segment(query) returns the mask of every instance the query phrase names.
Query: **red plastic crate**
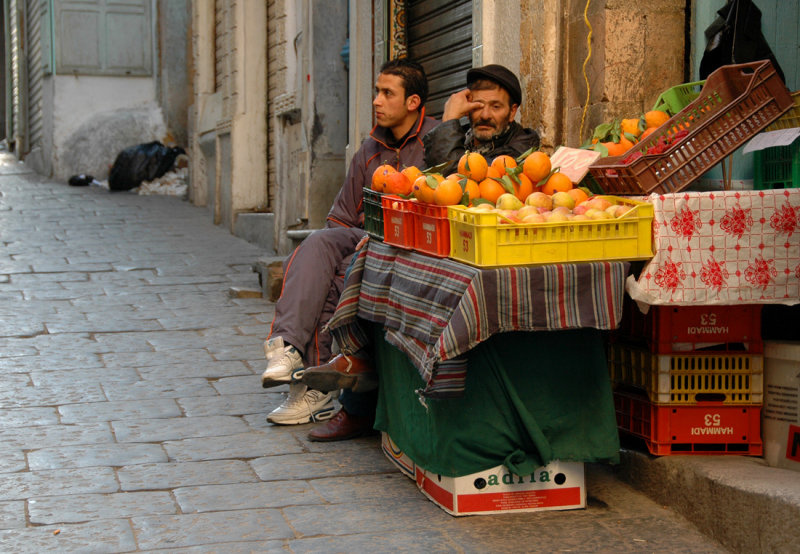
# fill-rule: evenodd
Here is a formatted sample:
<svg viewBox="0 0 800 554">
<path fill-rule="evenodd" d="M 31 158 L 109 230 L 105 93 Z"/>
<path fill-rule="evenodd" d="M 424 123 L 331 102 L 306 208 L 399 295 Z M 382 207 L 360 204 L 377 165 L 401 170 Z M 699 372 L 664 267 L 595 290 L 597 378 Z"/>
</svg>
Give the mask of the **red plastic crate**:
<svg viewBox="0 0 800 554">
<path fill-rule="evenodd" d="M 412 210 L 414 217 L 414 249 L 427 254 L 438 257 L 448 257 L 450 253 L 450 228 L 447 207 L 420 202 L 412 202 Z"/>
<path fill-rule="evenodd" d="M 655 405 L 646 398 L 616 391 L 614 395 L 617 423 L 620 430 L 644 440 L 650 453 L 654 455 L 687 454 L 742 454 L 761 457 L 763 451 L 761 432 L 761 404 L 731 406 L 710 402 L 693 405 Z"/>
<path fill-rule="evenodd" d="M 735 305 L 660 306 L 650 306 L 647 314 L 643 314 L 633 300 L 626 296 L 623 306 L 623 314 L 619 328 L 614 337 L 626 342 L 645 345 L 653 352 L 661 354 L 693 352 L 701 350 L 705 352 L 722 351 L 732 351 L 752 353 L 763 353 L 763 343 L 761 335 L 761 316 L 762 306 L 757 304 Z"/>
<path fill-rule="evenodd" d="M 383 239 L 385 243 L 395 246 L 408 249 L 412 249 L 414 245 L 414 219 L 412 207 L 415 202 L 407 200 L 395 195 L 390 195 L 384 194 L 381 199 L 383 213 L 384 231 L 384 235 Z"/>
<path fill-rule="evenodd" d="M 602 193 L 640 195 L 652 193 L 673 193 L 684 189 L 792 107 L 794 103 L 788 90 L 768 60 L 745 64 L 727 65 L 715 70 L 708 78 L 699 96 L 645 139 L 620 156 L 601 158 L 588 169 Z M 656 145 L 661 138 L 670 139 L 683 129 L 689 134 L 671 144 L 662 154 L 647 154 L 648 148 Z M 636 153 L 641 154 L 637 159 L 629 160 Z"/>
</svg>

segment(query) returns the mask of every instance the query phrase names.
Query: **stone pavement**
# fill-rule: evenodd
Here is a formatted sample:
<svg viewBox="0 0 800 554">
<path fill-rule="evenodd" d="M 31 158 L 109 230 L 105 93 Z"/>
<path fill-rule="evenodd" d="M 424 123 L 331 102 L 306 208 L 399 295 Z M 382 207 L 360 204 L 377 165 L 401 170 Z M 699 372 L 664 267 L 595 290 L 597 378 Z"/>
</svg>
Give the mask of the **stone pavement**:
<svg viewBox="0 0 800 554">
<path fill-rule="evenodd" d="M 83 551 L 88 552 L 346 552 L 350 551 L 469 552 L 571 551 L 578 552 L 726 552 L 725 548 L 669 508 L 656 503 L 623 482 L 610 467 L 587 465 L 588 508 L 581 510 L 453 518 L 429 501 L 382 455 L 377 436 L 333 444 L 308 442 L 305 437 L 311 426 L 279 427 L 265 423 L 265 415 L 280 403 L 286 388 L 262 390 L 259 377 L 265 366 L 262 347 L 275 306 L 260 298 L 236 298 L 228 294 L 233 287 L 259 287 L 252 266 L 263 252 L 212 223 L 208 212 L 179 199 L 108 192 L 99 188 L 75 188 L 39 177 L 5 154 L 0 155 L 0 513 L 0 550 L 7 552 Z"/>
</svg>

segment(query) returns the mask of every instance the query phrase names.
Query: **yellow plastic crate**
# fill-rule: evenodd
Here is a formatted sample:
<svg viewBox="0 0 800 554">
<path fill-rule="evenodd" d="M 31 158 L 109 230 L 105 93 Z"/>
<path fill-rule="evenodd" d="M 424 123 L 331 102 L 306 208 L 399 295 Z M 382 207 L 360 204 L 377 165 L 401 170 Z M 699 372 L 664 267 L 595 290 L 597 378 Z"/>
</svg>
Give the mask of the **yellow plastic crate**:
<svg viewBox="0 0 800 554">
<path fill-rule="evenodd" d="M 475 266 L 484 267 L 601 261 L 650 259 L 653 255 L 652 246 L 652 231 L 653 209 L 652 204 L 631 199 L 612 196 L 603 196 L 614 203 L 628 205 L 634 207 L 621 217 L 615 219 L 523 224 L 503 224 L 495 212 L 472 212 L 461 206 L 448 206 L 448 215 L 450 227 L 450 257 Z"/>
<path fill-rule="evenodd" d="M 721 402 L 725 404 L 760 404 L 763 400 L 763 354 L 703 353 L 699 351 L 683 354 L 660 355 L 648 350 L 610 342 L 608 349 L 608 365 L 611 379 L 617 388 L 626 387 L 643 390 L 651 402 L 658 404 L 693 404 L 706 401 Z"/>
</svg>

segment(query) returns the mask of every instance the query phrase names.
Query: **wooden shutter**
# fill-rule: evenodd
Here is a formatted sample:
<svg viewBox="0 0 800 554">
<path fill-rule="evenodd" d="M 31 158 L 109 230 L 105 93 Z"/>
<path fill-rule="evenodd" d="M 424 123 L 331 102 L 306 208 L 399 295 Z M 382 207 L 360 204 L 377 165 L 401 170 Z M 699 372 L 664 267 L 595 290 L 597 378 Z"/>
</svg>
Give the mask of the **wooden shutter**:
<svg viewBox="0 0 800 554">
<path fill-rule="evenodd" d="M 445 102 L 452 93 L 465 87 L 466 73 L 472 66 L 472 0 L 408 0 L 406 4 L 407 14 L 407 26 L 408 56 L 422 64 L 428 76 L 430 93 L 427 104 L 427 114 L 437 117 L 441 116 Z"/>
<path fill-rule="evenodd" d="M 60 0 L 56 4 L 57 73 L 66 73 L 113 75 L 152 75 L 152 44 L 150 0 Z"/>
</svg>

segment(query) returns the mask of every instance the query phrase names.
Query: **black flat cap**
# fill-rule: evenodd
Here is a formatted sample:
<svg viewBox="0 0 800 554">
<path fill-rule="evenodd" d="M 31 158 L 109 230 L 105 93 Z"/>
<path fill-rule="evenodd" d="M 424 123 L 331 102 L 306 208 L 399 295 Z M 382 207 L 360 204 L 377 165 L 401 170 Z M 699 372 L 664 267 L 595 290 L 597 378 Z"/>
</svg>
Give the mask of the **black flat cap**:
<svg viewBox="0 0 800 554">
<path fill-rule="evenodd" d="M 481 67 L 470 69 L 467 73 L 467 86 L 480 79 L 487 79 L 497 83 L 508 92 L 513 104 L 521 105 L 521 87 L 518 79 L 515 74 L 505 67 L 497 64 L 492 64 Z"/>
</svg>

